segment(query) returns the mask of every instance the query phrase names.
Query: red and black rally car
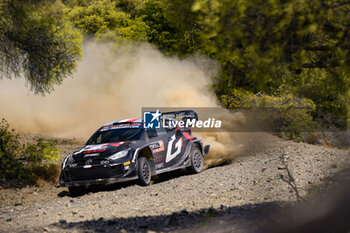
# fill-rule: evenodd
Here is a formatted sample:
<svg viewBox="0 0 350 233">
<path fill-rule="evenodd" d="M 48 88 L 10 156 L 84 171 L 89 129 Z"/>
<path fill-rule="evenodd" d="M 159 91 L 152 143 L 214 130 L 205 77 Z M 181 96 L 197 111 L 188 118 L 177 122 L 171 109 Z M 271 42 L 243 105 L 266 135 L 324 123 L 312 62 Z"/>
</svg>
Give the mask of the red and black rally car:
<svg viewBox="0 0 350 233">
<path fill-rule="evenodd" d="M 201 140 L 191 135 L 191 130 L 187 128 L 173 127 L 166 128 L 162 127 L 156 129 L 152 128 L 144 128 L 143 118 L 135 118 L 113 122 L 105 125 L 100 128 L 90 137 L 85 145 L 65 158 L 62 164 L 62 169 L 59 181 L 60 185 L 64 187 L 68 187 L 71 194 L 76 194 L 80 193 L 85 189 L 86 185 L 114 183 L 137 179 L 139 180 L 140 185 L 149 185 L 152 176 L 182 168 L 189 168 L 195 173 L 201 172 L 204 164 L 204 157 L 209 151 L 209 145 L 204 147 Z M 161 117 L 163 121 L 172 121 L 172 117 L 182 117 L 182 119 L 197 118 L 197 114 L 192 110 L 163 113 Z"/>
</svg>

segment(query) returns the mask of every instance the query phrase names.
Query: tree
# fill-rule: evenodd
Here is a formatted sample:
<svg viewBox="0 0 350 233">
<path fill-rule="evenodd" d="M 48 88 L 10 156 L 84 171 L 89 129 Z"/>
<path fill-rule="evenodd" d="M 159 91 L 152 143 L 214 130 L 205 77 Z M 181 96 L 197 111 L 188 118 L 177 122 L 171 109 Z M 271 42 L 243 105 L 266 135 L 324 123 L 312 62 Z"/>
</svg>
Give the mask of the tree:
<svg viewBox="0 0 350 233">
<path fill-rule="evenodd" d="M 88 35 L 92 35 L 99 39 L 112 41 L 117 43 L 124 40 L 129 41 L 146 41 L 146 31 L 148 30 L 148 26 L 142 21 L 142 18 L 135 17 L 136 6 L 134 6 L 131 2 L 127 1 L 95 0 L 76 5 L 68 11 L 68 17 L 74 24 L 78 28 Z"/>
<path fill-rule="evenodd" d="M 81 55 L 81 35 L 79 31 L 73 29 L 64 16 L 64 5 L 57 1 L 53 4 L 47 0 L 2 0 L 0 3 L 0 12 L 1 16 L 0 23 L 0 78 L 10 78 L 19 77 L 23 75 L 27 82 L 35 93 L 45 94 L 53 90 L 55 84 L 61 84 L 64 78 L 71 75 Z"/>
<path fill-rule="evenodd" d="M 201 45 L 199 40 L 200 30 L 200 26 L 197 22 L 197 15 L 192 9 L 193 0 L 186 1 L 174 0 L 166 0 L 162 1 L 152 0 L 148 0 L 138 14 L 149 27 L 147 31 L 147 40 L 167 55 L 176 55 L 183 57 L 193 54 L 198 51 Z"/>
<path fill-rule="evenodd" d="M 337 122 L 336 127 L 346 127 L 346 109 L 345 100 L 349 89 L 350 49 L 350 2 L 333 0 L 323 1 L 312 0 L 308 1 L 300 0 L 275 1 L 237 0 L 196 0 L 193 6 L 194 11 L 199 13 L 200 20 L 203 30 L 201 36 L 203 43 L 203 52 L 209 56 L 219 60 L 223 67 L 221 77 L 218 81 L 216 89 L 219 96 L 229 92 L 232 88 L 241 87 L 256 93 L 260 91 L 273 95 L 288 91 L 300 96 L 312 99 L 318 105 L 314 118 L 323 119 L 329 118 L 329 123 Z"/>
</svg>

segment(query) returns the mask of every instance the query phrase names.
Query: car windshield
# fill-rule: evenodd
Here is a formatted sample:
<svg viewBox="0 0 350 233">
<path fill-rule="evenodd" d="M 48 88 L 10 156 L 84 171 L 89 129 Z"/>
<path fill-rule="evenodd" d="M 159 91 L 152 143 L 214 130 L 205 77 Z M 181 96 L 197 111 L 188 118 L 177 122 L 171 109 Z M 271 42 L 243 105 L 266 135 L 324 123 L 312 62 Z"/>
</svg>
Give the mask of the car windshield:
<svg viewBox="0 0 350 233">
<path fill-rule="evenodd" d="M 126 141 L 135 141 L 140 139 L 143 132 L 143 129 L 139 128 L 135 129 L 136 128 L 126 128 L 122 129 L 112 129 L 104 131 L 99 131 L 94 134 L 87 142 L 86 145 L 92 145 L 97 144 L 110 143 Z"/>
</svg>

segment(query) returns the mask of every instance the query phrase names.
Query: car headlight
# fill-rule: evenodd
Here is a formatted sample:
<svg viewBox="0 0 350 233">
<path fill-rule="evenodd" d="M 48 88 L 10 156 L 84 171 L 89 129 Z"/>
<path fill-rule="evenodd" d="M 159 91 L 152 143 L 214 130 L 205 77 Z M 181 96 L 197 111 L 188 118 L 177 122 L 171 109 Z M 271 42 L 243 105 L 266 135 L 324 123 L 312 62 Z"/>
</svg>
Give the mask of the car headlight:
<svg viewBox="0 0 350 233">
<path fill-rule="evenodd" d="M 74 158 L 73 160 L 72 155 L 68 155 L 64 160 L 62 164 L 62 169 L 66 167 L 67 164 L 70 164 L 74 162 Z"/>
<path fill-rule="evenodd" d="M 114 154 L 107 158 L 110 160 L 114 160 L 124 157 L 128 154 L 129 150 L 125 150 L 118 152 Z"/>
</svg>

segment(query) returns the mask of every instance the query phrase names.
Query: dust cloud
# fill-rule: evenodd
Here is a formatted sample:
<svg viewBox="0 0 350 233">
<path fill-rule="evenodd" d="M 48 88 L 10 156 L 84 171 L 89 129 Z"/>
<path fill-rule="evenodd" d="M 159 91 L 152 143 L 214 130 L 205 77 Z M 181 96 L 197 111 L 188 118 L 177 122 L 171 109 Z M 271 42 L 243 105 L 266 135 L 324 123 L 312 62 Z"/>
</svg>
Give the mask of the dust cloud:
<svg viewBox="0 0 350 233">
<path fill-rule="evenodd" d="M 23 79 L 2 80 L 0 88 L 0 106 L 2 110 L 0 116 L 6 118 L 12 127 L 22 133 L 40 134 L 61 137 L 73 137 L 87 139 L 100 125 L 120 119 L 140 117 L 142 107 L 218 107 L 217 100 L 211 88 L 212 82 L 212 77 L 216 75 L 219 69 L 215 62 L 197 55 L 187 59 L 181 59 L 165 56 L 148 44 L 142 44 L 124 49 L 114 50 L 112 46 L 99 44 L 92 42 L 86 42 L 84 46 L 83 60 L 79 65 L 77 70 L 73 77 L 65 80 L 62 85 L 58 86 L 54 92 L 44 97 L 35 95 L 28 90 Z M 234 140 L 229 133 L 200 133 L 206 143 L 211 143 L 210 159 L 214 164 L 217 157 L 226 159 L 234 154 L 240 148 L 234 144 Z M 243 119 L 230 114 L 231 121 L 239 121 Z"/>
</svg>

